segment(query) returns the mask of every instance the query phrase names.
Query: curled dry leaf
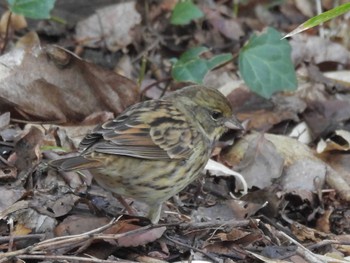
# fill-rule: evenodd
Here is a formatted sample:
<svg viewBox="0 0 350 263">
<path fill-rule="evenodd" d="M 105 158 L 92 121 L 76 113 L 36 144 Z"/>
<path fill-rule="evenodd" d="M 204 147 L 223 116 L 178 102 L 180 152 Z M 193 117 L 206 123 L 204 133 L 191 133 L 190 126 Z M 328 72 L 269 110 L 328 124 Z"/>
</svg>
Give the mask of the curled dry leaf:
<svg viewBox="0 0 350 263">
<path fill-rule="evenodd" d="M 246 136 L 241 140 L 235 144 L 230 152 L 226 157 L 229 163 L 234 163 L 236 167 L 243 167 L 241 172 L 247 180 L 248 185 L 263 188 L 272 184 L 272 179 L 282 176 L 288 176 L 281 181 L 286 183 L 285 189 L 290 189 L 288 185 L 294 186 L 297 190 L 296 181 L 290 181 L 291 173 L 298 179 L 300 183 L 306 184 L 306 180 L 310 180 L 310 188 L 307 190 L 316 190 L 314 189 L 310 189 L 313 184 L 314 177 L 309 174 L 311 173 L 303 174 L 303 170 L 298 170 L 297 167 L 303 168 L 303 165 L 295 166 L 296 163 L 307 160 L 313 161 L 323 162 L 315 157 L 313 153 L 308 147 L 293 139 L 287 137 L 270 134 L 266 134 L 260 135 L 256 133 L 253 133 Z M 298 175 L 299 173 L 303 180 L 300 179 Z"/>
<path fill-rule="evenodd" d="M 246 136 L 235 144 L 231 151 L 227 154 L 224 157 L 229 164 L 234 165 L 234 169 L 240 172 L 246 180 L 249 187 L 250 188 L 254 186 L 261 188 L 271 185 L 272 180 L 281 176 L 284 163 L 284 159 L 271 141 L 267 140 L 265 136 L 254 133 L 255 134 Z"/>
<path fill-rule="evenodd" d="M 210 170 L 212 173 L 218 176 L 220 175 L 233 176 L 242 184 L 242 188 L 243 188 L 242 194 L 246 194 L 248 191 L 248 187 L 246 182 L 242 175 L 230 169 L 222 164 L 215 161 L 211 159 L 209 159 L 209 160 L 205 167 L 206 170 Z"/>
<path fill-rule="evenodd" d="M 274 174 L 271 168 L 276 166 L 276 158 L 272 167 L 264 158 L 256 158 L 256 156 L 260 156 L 259 152 L 267 140 L 271 149 L 275 152 L 274 157 L 278 156 L 284 160 L 281 167 L 280 175 L 284 175 L 283 180 L 279 181 L 284 190 L 292 191 L 292 187 L 295 189 L 304 189 L 308 191 L 317 191 L 322 185 L 325 179 L 327 184 L 336 189 L 337 193 L 346 201 L 350 201 L 350 187 L 342 177 L 333 169 L 316 156 L 313 151 L 303 144 L 294 139 L 285 136 L 269 134 L 260 135 L 255 132 L 244 137 L 233 146 L 230 151 L 223 156 L 228 163 L 234 166 L 233 168 L 241 173 L 246 178 L 248 185 L 256 185 L 257 182 L 267 176 L 271 180 L 271 174 Z M 250 174 L 251 180 L 245 175 L 245 171 L 256 171 Z M 268 158 L 272 159 L 271 151 L 268 152 L 264 151 L 264 155 L 268 156 Z M 316 177 L 318 181 L 317 186 L 315 182 Z M 256 149 L 250 151 L 249 148 Z M 251 143 L 255 141 L 255 145 Z M 260 166 L 260 169 L 256 169 Z"/>
<path fill-rule="evenodd" d="M 17 177 L 17 171 L 16 167 L 5 167 L 0 169 L 0 181 L 6 182 L 10 181 L 14 181 Z"/>
<path fill-rule="evenodd" d="M 317 152 L 320 153 L 328 151 L 332 151 L 336 150 L 341 151 L 350 151 L 350 132 L 345 130 L 336 130 L 335 132 L 335 136 L 333 136 L 325 141 L 323 140 L 320 141 L 317 146 Z"/>
<path fill-rule="evenodd" d="M 7 11 L 3 14 L 2 15 L 0 21 L 0 33 L 3 34 L 6 32 L 6 29 L 8 25 L 9 19 L 10 13 L 11 15 L 10 25 L 10 29 L 15 30 L 19 30 L 27 27 L 27 23 L 25 17 L 22 15 L 12 13 L 12 15 L 10 11 Z"/>
<path fill-rule="evenodd" d="M 138 90 L 136 84 L 126 78 L 82 60 L 70 52 L 56 46 L 48 46 L 45 48 L 35 47 L 29 50 L 15 49 L 0 57 L 0 111 L 10 111 L 12 117 L 17 118 L 47 122 L 56 122 L 74 124 L 79 123 L 93 113 L 104 111 L 119 113 L 138 99 Z"/>
</svg>

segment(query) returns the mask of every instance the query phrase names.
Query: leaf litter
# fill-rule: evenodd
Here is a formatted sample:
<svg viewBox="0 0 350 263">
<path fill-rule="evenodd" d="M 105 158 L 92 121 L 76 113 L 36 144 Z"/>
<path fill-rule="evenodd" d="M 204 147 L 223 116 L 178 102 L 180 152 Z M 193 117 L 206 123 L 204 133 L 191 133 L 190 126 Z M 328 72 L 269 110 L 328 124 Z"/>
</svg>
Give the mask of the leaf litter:
<svg viewBox="0 0 350 263">
<path fill-rule="evenodd" d="M 110 1 L 90 2 L 86 9 L 72 11 L 76 3 L 61 2 L 53 12 L 59 12 L 69 25 L 53 31 L 53 24 L 29 23 L 22 17 L 12 17 L 7 39 L 5 34 L 8 17 L 6 10 L 1 9 L 0 31 L 1 37 L 0 44 L 7 49 L 0 58 L 0 160 L 0 215 L 1 247 L 0 262 L 6 262 L 14 257 L 25 262 L 52 262 L 56 260 L 96 262 L 194 262 L 254 262 L 258 259 L 267 262 L 345 262 L 350 255 L 350 232 L 349 125 L 349 80 L 337 74 L 330 75 L 324 73 L 349 69 L 349 43 L 340 24 L 348 30 L 349 24 L 347 16 L 337 18 L 334 22 L 323 25 L 328 39 L 319 37 L 316 30 L 294 36 L 290 41 L 292 48 L 292 59 L 299 77 L 298 91 L 276 94 L 269 100 L 253 94 L 242 81 L 235 63 L 228 63 L 210 72 L 203 81 L 208 84 L 216 86 L 228 96 L 239 119 L 244 123 L 246 130 L 243 135 L 226 134 L 224 143 L 213 152 L 215 160 L 241 173 L 247 182 L 249 192 L 238 200 L 240 183 L 234 176 L 219 176 L 214 172 L 196 181 L 164 205 L 160 225 L 150 225 L 144 217 L 146 210 L 142 203 L 127 199 L 139 216 L 128 215 L 112 195 L 96 185 L 91 174 L 87 171 L 64 173 L 47 168 L 47 162 L 62 154 L 75 152 L 81 137 L 95 125 L 116 116 L 126 108 L 147 96 L 155 97 L 184 85 L 170 81 L 171 58 L 178 57 L 192 46 L 208 46 L 212 56 L 228 52 L 235 56 L 253 31 L 273 25 L 285 33 L 306 20 L 315 10 L 301 1 L 282 3 L 269 10 L 258 1 L 241 3 L 236 18 L 232 14 L 233 7 L 229 2 L 197 3 L 205 16 L 185 26 L 170 25 L 170 16 L 176 1 L 149 2 L 143 5 L 135 1 L 115 4 Z M 142 70 L 142 57 L 147 61 L 147 66 Z M 40 32 L 40 36 L 33 33 L 25 35 L 25 31 Z M 127 78 L 114 72 L 126 72 Z M 140 87 L 136 84 L 143 73 Z M 286 134 L 293 134 L 293 139 Z"/>
</svg>

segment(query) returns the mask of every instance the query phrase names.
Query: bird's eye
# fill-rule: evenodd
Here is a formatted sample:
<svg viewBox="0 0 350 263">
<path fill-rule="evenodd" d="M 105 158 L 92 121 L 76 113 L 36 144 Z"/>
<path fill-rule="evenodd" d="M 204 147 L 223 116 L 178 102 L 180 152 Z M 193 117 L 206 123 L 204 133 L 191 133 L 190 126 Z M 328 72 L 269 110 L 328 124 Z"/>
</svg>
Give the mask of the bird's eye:
<svg viewBox="0 0 350 263">
<path fill-rule="evenodd" d="M 217 120 L 223 116 L 222 112 L 218 111 L 213 111 L 211 114 L 211 116 L 213 120 Z"/>
</svg>

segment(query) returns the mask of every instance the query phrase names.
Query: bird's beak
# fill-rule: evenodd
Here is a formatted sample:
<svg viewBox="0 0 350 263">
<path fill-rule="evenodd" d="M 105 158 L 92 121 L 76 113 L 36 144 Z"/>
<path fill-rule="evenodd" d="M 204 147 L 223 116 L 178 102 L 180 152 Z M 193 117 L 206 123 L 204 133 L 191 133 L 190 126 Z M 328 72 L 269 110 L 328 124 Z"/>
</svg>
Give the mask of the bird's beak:
<svg viewBox="0 0 350 263">
<path fill-rule="evenodd" d="M 230 129 L 237 130 L 244 130 L 244 128 L 240 122 L 233 116 L 231 118 L 227 118 L 224 122 L 224 126 Z"/>
</svg>

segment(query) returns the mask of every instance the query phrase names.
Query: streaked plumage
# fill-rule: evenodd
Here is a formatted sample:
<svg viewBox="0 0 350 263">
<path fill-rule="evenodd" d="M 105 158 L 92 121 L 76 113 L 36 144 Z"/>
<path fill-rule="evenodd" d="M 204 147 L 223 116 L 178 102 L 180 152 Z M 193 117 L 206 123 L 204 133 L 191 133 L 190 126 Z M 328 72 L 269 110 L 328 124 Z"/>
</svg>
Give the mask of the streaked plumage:
<svg viewBox="0 0 350 263">
<path fill-rule="evenodd" d="M 149 217 L 153 223 L 158 222 L 162 203 L 180 191 L 195 179 L 207 163 L 215 143 L 228 128 L 240 129 L 241 125 L 232 115 L 232 111 L 228 100 L 217 90 L 200 86 L 191 86 L 180 90 L 160 99 L 141 102 L 129 108 L 116 118 L 101 125 L 96 128 L 82 140 L 80 146 L 81 156 L 57 160 L 51 164 L 62 170 L 90 169 L 98 183 L 104 188 L 120 195 L 131 197 L 144 202 L 150 206 Z"/>
</svg>

